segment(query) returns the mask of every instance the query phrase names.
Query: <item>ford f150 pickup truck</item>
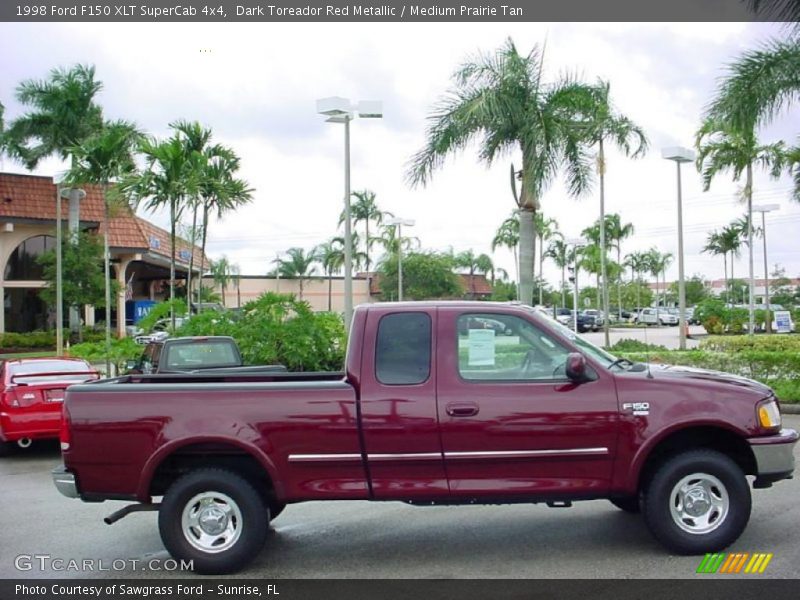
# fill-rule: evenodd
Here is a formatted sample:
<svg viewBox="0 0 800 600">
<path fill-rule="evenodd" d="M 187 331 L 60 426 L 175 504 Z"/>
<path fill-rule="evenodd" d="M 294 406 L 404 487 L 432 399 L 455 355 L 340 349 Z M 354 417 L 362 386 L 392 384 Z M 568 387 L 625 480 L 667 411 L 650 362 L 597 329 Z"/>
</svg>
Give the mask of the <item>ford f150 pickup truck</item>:
<svg viewBox="0 0 800 600">
<path fill-rule="evenodd" d="M 641 512 L 650 530 L 670 551 L 690 554 L 717 551 L 736 541 L 748 522 L 751 509 L 750 475 L 756 489 L 792 476 L 797 431 L 782 429 L 778 402 L 770 388 L 746 379 L 715 372 L 629 363 L 594 346 L 554 321 L 524 306 L 475 302 L 428 302 L 365 305 L 355 311 L 344 373 L 133 375 L 68 388 L 61 437 L 64 465 L 53 472 L 55 485 L 64 495 L 86 501 L 125 500 L 136 502 L 105 519 L 110 523 L 135 510 L 156 510 L 163 544 L 174 557 L 194 561 L 195 570 L 206 573 L 232 572 L 244 566 L 264 545 L 269 522 L 289 503 L 316 500 L 404 501 L 415 505 L 536 502 L 565 507 L 578 500 L 608 499 L 624 511 Z M 506 325 L 502 336 L 491 328 L 468 326 L 488 319 Z"/>
</svg>

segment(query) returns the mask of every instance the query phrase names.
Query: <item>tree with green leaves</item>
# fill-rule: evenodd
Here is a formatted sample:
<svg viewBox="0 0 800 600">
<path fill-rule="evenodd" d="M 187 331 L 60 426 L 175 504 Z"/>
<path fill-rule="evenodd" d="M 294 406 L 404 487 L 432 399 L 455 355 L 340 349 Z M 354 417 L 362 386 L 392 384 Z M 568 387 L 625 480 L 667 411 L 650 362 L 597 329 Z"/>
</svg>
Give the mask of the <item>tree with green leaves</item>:
<svg viewBox="0 0 800 600">
<path fill-rule="evenodd" d="M 286 258 L 279 258 L 275 261 L 280 278 L 291 279 L 297 279 L 299 282 L 299 299 L 302 300 L 304 291 L 304 282 L 313 278 L 317 269 L 316 265 L 319 261 L 319 257 L 315 248 L 307 252 L 303 248 L 297 247 L 291 247 L 285 253 Z"/>
<path fill-rule="evenodd" d="M 107 322 L 110 317 L 110 305 L 106 304 L 104 291 L 103 262 L 103 246 L 99 237 L 95 234 L 81 231 L 76 236 L 74 240 L 62 239 L 62 298 L 65 305 L 81 307 L 88 305 L 105 308 Z M 56 253 L 54 249 L 42 254 L 38 259 L 43 268 L 43 277 L 48 285 L 40 292 L 43 300 L 52 306 L 56 305 Z M 78 328 L 78 333 L 82 342 L 82 328 Z M 115 281 L 111 288 L 116 290 Z"/>
<path fill-rule="evenodd" d="M 382 260 L 398 256 L 398 252 L 402 243 L 402 250 L 404 255 L 409 252 L 420 246 L 420 241 L 418 237 L 414 236 L 402 236 L 402 241 L 398 236 L 397 226 L 385 225 L 381 227 L 380 235 L 373 238 L 373 241 L 383 248 L 385 254 Z M 354 264 L 356 261 L 354 251 Z M 358 246 L 355 242 L 354 249 Z"/>
<path fill-rule="evenodd" d="M 566 307 L 566 269 L 572 262 L 572 253 L 575 249 L 568 245 L 561 236 L 551 240 L 546 253 L 547 257 L 551 258 L 556 266 L 561 270 L 561 296 L 562 308 Z"/>
<path fill-rule="evenodd" d="M 492 273 L 492 284 L 494 281 L 494 265 L 490 257 L 485 254 L 475 254 L 474 250 L 470 249 L 459 253 L 454 258 L 454 263 L 457 268 L 466 270 L 470 280 L 470 286 L 469 293 L 473 299 L 475 295 L 474 278 L 475 274 L 487 274 Z"/>
<path fill-rule="evenodd" d="M 332 282 L 334 273 L 339 273 L 344 264 L 344 241 L 334 238 L 317 247 L 316 253 L 321 264 L 328 278 L 328 311 L 332 312 Z"/>
<path fill-rule="evenodd" d="M 160 141 L 154 138 L 144 138 L 139 145 L 139 152 L 144 156 L 146 163 L 145 169 L 126 178 L 121 186 L 125 194 L 137 204 L 144 203 L 146 209 L 153 210 L 168 207 L 170 219 L 170 271 L 169 298 L 173 307 L 175 296 L 176 266 L 176 230 L 177 224 L 187 204 L 186 200 L 196 194 L 199 180 L 195 159 L 185 151 L 184 141 L 176 134 L 166 140 Z M 173 329 L 175 316 L 174 310 L 171 315 Z"/>
<path fill-rule="evenodd" d="M 102 192 L 104 209 L 103 243 L 105 294 L 104 303 L 106 307 L 105 330 L 105 344 L 107 351 L 106 372 L 111 373 L 111 323 L 110 315 L 112 303 L 111 296 L 110 254 L 108 233 L 112 212 L 123 207 L 127 209 L 127 203 L 117 187 L 119 183 L 136 170 L 134 154 L 142 135 L 133 123 L 125 121 L 114 121 L 103 124 L 100 130 L 82 141 L 79 145 L 71 149 L 74 160 L 71 169 L 66 173 L 65 182 L 70 185 L 94 184 L 100 186 Z M 117 315 L 117 319 L 124 319 L 124 315 Z"/>
<path fill-rule="evenodd" d="M 515 273 L 515 279 L 518 284 L 519 280 L 519 260 L 518 256 L 519 238 L 519 218 L 515 211 L 512 215 L 503 221 L 492 239 L 491 248 L 493 252 L 499 247 L 504 247 L 512 251 L 514 259 Z"/>
<path fill-rule="evenodd" d="M 394 216 L 389 212 L 380 210 L 376 202 L 376 195 L 373 191 L 367 190 L 353 192 L 351 195 L 356 200 L 351 205 L 351 220 L 354 231 L 359 223 L 364 223 L 365 231 L 364 244 L 365 268 L 368 273 L 371 268 L 372 262 L 370 258 L 370 251 L 375 240 L 370 235 L 370 224 L 374 223 L 378 226 L 382 225 L 384 218 Z M 338 222 L 340 226 L 344 223 L 345 215 L 343 211 Z"/>
<path fill-rule="evenodd" d="M 567 75 L 550 84 L 543 78 L 543 51 L 536 45 L 528 54 L 520 54 L 512 40 L 508 40 L 493 53 L 483 53 L 469 59 L 455 73 L 453 87 L 433 109 L 427 131 L 427 143 L 410 161 L 407 177 L 412 185 L 426 185 L 436 170 L 442 167 L 447 156 L 465 149 L 472 140 L 479 140 L 479 159 L 490 165 L 501 156 L 513 151 L 521 152 L 522 168 L 518 172 L 511 166 L 512 191 L 519 211 L 520 227 L 520 296 L 523 303 L 533 304 L 533 289 L 535 253 L 534 215 L 540 209 L 542 196 L 561 170 L 566 173 L 568 192 L 577 195 L 587 190 L 591 181 L 590 161 L 585 147 L 581 142 L 583 133 L 575 127 L 574 96 L 587 87 Z M 518 194 L 516 187 L 518 179 L 522 183 Z"/>
<path fill-rule="evenodd" d="M 221 293 L 222 305 L 225 306 L 226 304 L 225 294 L 232 275 L 231 270 L 232 266 L 227 257 L 224 254 L 220 259 L 212 261 L 210 269 L 213 283 L 220 288 Z M 172 310 L 171 314 L 174 315 L 176 311 Z M 174 300 L 169 301 L 174 305 Z"/>
<path fill-rule="evenodd" d="M 686 304 L 690 306 L 698 304 L 707 298 L 709 294 L 708 282 L 699 274 L 695 274 L 690 278 L 685 281 Z M 678 282 L 673 282 L 668 289 L 673 296 L 678 297 L 679 291 Z"/>
<path fill-rule="evenodd" d="M 442 253 L 432 252 L 411 252 L 403 255 L 403 291 L 404 299 L 417 300 L 451 298 L 461 297 L 463 291 L 459 276 L 453 271 L 454 263 L 452 257 Z M 383 298 L 388 299 L 396 297 L 398 286 L 398 262 L 396 254 L 381 262 L 379 269 L 380 279 L 380 286 Z"/>
<path fill-rule="evenodd" d="M 642 273 L 648 272 L 649 266 L 648 252 L 637 251 L 626 255 L 625 264 L 632 271 L 631 283 L 638 283 L 642 281 Z M 642 307 L 641 288 L 637 287 L 636 307 L 638 312 Z M 644 301 L 649 305 L 649 300 Z"/>
<path fill-rule="evenodd" d="M 556 220 L 552 218 L 546 217 L 541 212 L 537 212 L 534 218 L 534 228 L 537 239 L 538 237 L 539 259 L 539 279 L 544 281 L 543 269 L 544 261 L 547 255 L 545 248 L 545 243 L 557 236 L 561 236 L 563 238 L 562 234 L 558 231 L 558 224 Z M 539 305 L 544 304 L 543 297 L 543 286 L 539 285 Z"/>
<path fill-rule="evenodd" d="M 608 215 L 606 222 L 606 235 L 609 247 L 616 249 L 617 257 L 617 264 L 622 266 L 622 242 L 632 236 L 635 230 L 632 223 L 622 223 L 621 216 L 617 213 L 613 213 Z M 617 279 L 618 305 L 618 317 L 621 322 L 622 318 L 622 276 Z"/>
<path fill-rule="evenodd" d="M 605 177 L 607 168 L 606 153 L 606 146 L 611 143 L 627 157 L 634 158 L 643 157 L 647 150 L 648 141 L 643 129 L 626 116 L 616 111 L 610 98 L 610 83 L 601 81 L 586 90 L 583 98 L 578 97 L 584 118 L 581 124 L 584 131 L 586 145 L 591 148 L 596 148 L 596 169 L 600 185 L 600 214 L 598 222 L 599 226 L 600 266 L 603 288 L 602 292 L 603 310 L 606 316 L 604 324 L 605 347 L 610 347 L 609 326 L 609 312 L 606 234 L 605 197 Z"/>
<path fill-rule="evenodd" d="M 708 191 L 714 178 L 724 172 L 731 172 L 735 182 L 745 175 L 744 195 L 747 203 L 747 215 L 749 282 L 749 331 L 752 335 L 754 329 L 754 267 L 753 262 L 752 223 L 753 167 L 760 167 L 768 171 L 775 178 L 780 176 L 785 160 L 785 145 L 781 142 L 770 144 L 759 144 L 753 122 L 745 128 L 738 128 L 719 118 L 708 117 L 697 133 L 696 145 L 698 149 L 697 168 L 702 174 L 704 191 Z"/>
<path fill-rule="evenodd" d="M 10 122 L 4 136 L 8 153 L 32 170 L 45 158 L 55 155 L 64 160 L 74 161 L 73 149 L 80 146 L 83 141 L 97 133 L 103 126 L 102 110 L 95 98 L 102 88 L 102 83 L 96 80 L 94 66 L 76 65 L 68 69 L 58 68 L 51 70 L 49 78 L 42 80 L 24 80 L 16 89 L 15 97 L 19 103 L 29 108 L 28 112 Z"/>
<path fill-rule="evenodd" d="M 727 289 L 728 278 L 727 259 L 728 251 L 725 245 L 722 234 L 716 230 L 713 230 L 708 236 L 705 244 L 701 250 L 701 252 L 717 256 L 722 255 L 724 264 L 724 275 L 725 289 Z"/>
</svg>

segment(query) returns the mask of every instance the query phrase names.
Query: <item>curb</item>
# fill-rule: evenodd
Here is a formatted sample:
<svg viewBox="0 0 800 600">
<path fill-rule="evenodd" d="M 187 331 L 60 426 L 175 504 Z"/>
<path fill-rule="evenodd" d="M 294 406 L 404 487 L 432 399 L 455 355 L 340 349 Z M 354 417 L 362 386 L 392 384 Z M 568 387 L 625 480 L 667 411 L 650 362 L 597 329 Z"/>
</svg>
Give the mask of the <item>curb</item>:
<svg viewBox="0 0 800 600">
<path fill-rule="evenodd" d="M 781 413 L 785 414 L 789 414 L 796 415 L 800 414 L 800 404 L 795 403 L 793 404 L 781 403 L 781 408 L 780 406 Z"/>
</svg>

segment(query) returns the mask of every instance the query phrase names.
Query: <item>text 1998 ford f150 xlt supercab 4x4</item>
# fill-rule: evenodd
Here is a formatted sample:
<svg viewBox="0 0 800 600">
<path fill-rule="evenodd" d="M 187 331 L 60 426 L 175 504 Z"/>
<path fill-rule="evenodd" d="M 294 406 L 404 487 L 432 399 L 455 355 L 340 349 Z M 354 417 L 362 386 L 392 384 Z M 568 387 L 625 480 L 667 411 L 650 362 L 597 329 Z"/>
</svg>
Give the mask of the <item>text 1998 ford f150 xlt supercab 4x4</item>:
<svg viewBox="0 0 800 600">
<path fill-rule="evenodd" d="M 392 500 L 420 504 L 543 502 L 565 506 L 576 500 L 606 498 L 625 511 L 642 512 L 649 529 L 668 549 L 682 554 L 718 551 L 737 539 L 749 520 L 751 505 L 749 474 L 756 489 L 793 475 L 797 431 L 782 429 L 778 403 L 769 387 L 731 375 L 690 369 L 632 364 L 595 347 L 552 320 L 520 305 L 461 302 L 373 304 L 355 310 L 344 373 L 134 375 L 71 387 L 67 393 L 61 439 L 64 465 L 54 471 L 54 482 L 63 494 L 88 501 L 125 500 L 139 502 L 107 518 L 110 523 L 133 510 L 158 509 L 161 538 L 173 557 L 193 560 L 199 572 L 218 573 L 238 570 L 263 548 L 269 522 L 289 503 L 314 500 Z M 505 324 L 504 336 L 489 328 L 468 326 L 485 319 Z"/>
</svg>

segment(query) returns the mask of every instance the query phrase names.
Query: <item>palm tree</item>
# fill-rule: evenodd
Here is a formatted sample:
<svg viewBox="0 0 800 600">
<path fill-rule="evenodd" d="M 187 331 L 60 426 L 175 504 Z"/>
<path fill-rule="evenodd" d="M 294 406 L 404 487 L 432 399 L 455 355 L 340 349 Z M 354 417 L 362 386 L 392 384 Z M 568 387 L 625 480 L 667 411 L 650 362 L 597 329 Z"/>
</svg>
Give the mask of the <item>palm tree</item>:
<svg viewBox="0 0 800 600">
<path fill-rule="evenodd" d="M 665 274 L 666 270 L 672 259 L 671 253 L 663 254 L 655 248 L 652 248 L 645 253 L 646 267 L 649 273 L 654 276 L 656 284 L 655 286 L 656 300 L 656 313 L 658 321 L 658 307 L 665 304 L 666 300 L 666 283 L 661 291 L 661 300 L 658 299 L 659 295 L 659 277 L 662 273 Z"/>
<path fill-rule="evenodd" d="M 15 158 L 23 162 L 27 168 L 32 170 L 44 159 L 54 154 L 63 160 L 71 159 L 74 164 L 73 149 L 100 130 L 103 124 L 102 109 L 95 101 L 95 97 L 102 88 L 102 83 L 95 80 L 95 70 L 93 66 L 77 65 L 69 69 L 59 68 L 51 70 L 48 80 L 27 80 L 20 83 L 15 94 L 17 101 L 33 110 L 10 122 L 5 135 L 8 151 Z"/>
<path fill-rule="evenodd" d="M 317 247 L 316 253 L 321 264 L 328 278 L 328 311 L 332 312 L 332 282 L 333 274 L 339 272 L 343 266 L 344 262 L 344 241 L 334 238 Z"/>
<path fill-rule="evenodd" d="M 237 298 L 237 308 L 241 308 L 241 294 L 240 290 L 241 274 L 241 267 L 237 264 L 231 264 L 229 268 L 230 279 L 234 284 L 236 288 Z"/>
<path fill-rule="evenodd" d="M 112 205 L 124 202 L 115 185 L 135 171 L 134 152 L 142 136 L 134 124 L 124 121 L 105 123 L 100 131 L 82 141 L 80 145 L 70 150 L 74 158 L 70 171 L 66 175 L 65 181 L 73 186 L 87 183 L 96 184 L 101 187 L 104 204 L 104 222 L 103 231 L 104 245 L 105 319 L 106 374 L 111 375 L 111 284 L 109 239 L 108 235 Z M 117 319 L 123 319 L 125 315 L 117 315 Z"/>
<path fill-rule="evenodd" d="M 198 191 L 202 208 L 201 231 L 201 261 L 205 255 L 210 212 L 215 211 L 218 219 L 222 218 L 224 214 L 250 202 L 254 191 L 245 180 L 234 177 L 240 166 L 240 160 L 233 150 L 227 147 L 216 145 L 207 150 L 205 154 L 205 161 L 199 175 L 198 186 Z M 202 276 L 199 280 L 200 287 L 199 292 L 202 295 Z"/>
<path fill-rule="evenodd" d="M 625 265 L 631 268 L 632 272 L 632 282 L 635 280 L 641 280 L 641 274 L 647 272 L 649 264 L 648 252 L 634 252 L 627 255 L 626 258 Z M 637 283 L 637 313 L 641 308 L 641 285 Z"/>
<path fill-rule="evenodd" d="M 280 277 L 288 279 L 299 279 L 299 299 L 303 300 L 304 284 L 305 281 L 311 279 L 316 272 L 316 268 L 315 264 L 320 260 L 314 248 L 307 253 L 300 247 L 292 247 L 285 252 L 287 258 L 282 258 L 276 259 L 277 267 Z"/>
<path fill-rule="evenodd" d="M 634 234 L 634 227 L 632 223 L 622 224 L 620 215 L 616 213 L 608 214 L 606 222 L 606 235 L 608 240 L 609 246 L 616 249 L 617 253 L 617 264 L 622 265 L 622 261 L 621 248 L 622 242 L 630 237 Z M 618 300 L 618 315 L 620 322 L 622 319 L 622 295 L 621 291 L 622 283 L 622 278 L 620 277 L 617 282 Z"/>
<path fill-rule="evenodd" d="M 375 202 L 376 194 L 370 190 L 355 191 L 351 195 L 357 200 L 351 206 L 351 218 L 354 230 L 357 227 L 358 223 L 363 222 L 365 226 L 365 249 L 364 253 L 366 257 L 365 266 L 366 272 L 370 271 L 371 262 L 369 253 L 373 243 L 375 240 L 370 237 L 370 223 L 373 222 L 379 226 L 383 223 L 384 218 L 394 216 L 389 212 L 380 210 Z M 343 211 L 339 220 L 339 226 L 344 223 L 345 215 Z"/>
<path fill-rule="evenodd" d="M 520 279 L 519 268 L 518 252 L 519 242 L 519 227 L 520 221 L 516 212 L 503 221 L 497 230 L 491 244 L 492 252 L 501 246 L 506 248 L 512 250 L 514 258 L 515 276 L 517 283 L 517 294 L 519 297 L 519 277 Z"/>
<path fill-rule="evenodd" d="M 197 192 L 198 182 L 198 172 L 193 159 L 185 151 L 183 141 L 176 134 L 167 140 L 159 141 L 154 138 L 147 138 L 140 142 L 139 151 L 144 155 L 147 165 L 145 170 L 126 179 L 123 188 L 128 196 L 137 204 L 145 201 L 145 207 L 149 210 L 159 209 L 165 205 L 169 207 L 170 219 L 170 318 L 174 329 L 175 323 L 174 300 L 175 296 L 176 248 L 176 225 L 186 205 L 186 198 L 194 196 Z"/>
<path fill-rule="evenodd" d="M 212 278 L 215 284 L 220 287 L 223 307 L 224 307 L 226 302 L 225 297 L 225 293 L 232 276 L 231 271 L 232 265 L 224 254 L 221 258 L 215 261 L 211 261 L 211 270 Z"/>
<path fill-rule="evenodd" d="M 397 235 L 397 227 L 393 226 L 383 226 L 381 229 L 381 235 L 373 238 L 374 242 L 381 246 L 386 254 L 385 259 L 397 256 L 400 245 L 400 240 Z M 418 237 L 414 236 L 402 236 L 402 248 L 404 253 L 412 250 L 420 245 L 420 241 Z"/>
<path fill-rule="evenodd" d="M 516 173 L 511 166 L 512 191 L 519 210 L 520 226 L 520 299 L 527 304 L 533 304 L 534 259 L 535 241 L 533 218 L 541 206 L 541 197 L 562 167 L 566 172 L 570 195 L 577 195 L 589 188 L 591 177 L 588 155 L 580 142 L 580 134 L 575 128 L 572 96 L 586 87 L 565 76 L 551 85 L 543 80 L 543 54 L 537 45 L 526 55 L 520 54 L 510 38 L 504 45 L 491 54 L 481 54 L 464 63 L 454 75 L 455 84 L 451 91 L 435 106 L 427 132 L 427 144 L 410 160 L 407 177 L 411 185 L 424 185 L 429 182 L 434 171 L 442 166 L 447 156 L 464 149 L 472 139 L 479 139 L 479 159 L 490 165 L 500 156 L 517 149 L 522 154 L 522 170 Z M 516 194 L 516 179 L 521 180 L 521 190 Z"/>
<path fill-rule="evenodd" d="M 461 252 L 454 256 L 454 263 L 456 267 L 467 270 L 470 280 L 470 296 L 474 298 L 475 294 L 474 283 L 474 277 L 476 273 L 481 273 L 486 274 L 494 271 L 494 266 L 490 257 L 485 254 L 476 255 L 472 249 Z M 494 277 L 492 274 L 492 284 L 494 284 Z"/>
<path fill-rule="evenodd" d="M 732 171 L 734 181 L 738 181 L 743 173 L 745 174 L 744 196 L 747 203 L 748 241 L 749 285 L 749 333 L 754 333 L 754 278 L 752 225 L 753 167 L 758 166 L 769 171 L 774 178 L 779 177 L 785 161 L 785 151 L 783 142 L 765 145 L 759 145 L 756 136 L 754 126 L 746 130 L 735 129 L 730 123 L 709 117 L 698 131 L 696 144 L 698 149 L 697 167 L 702 173 L 705 192 L 709 189 L 713 178 L 724 171 Z"/>
<path fill-rule="evenodd" d="M 534 229 L 539 242 L 539 281 L 544 282 L 543 271 L 543 266 L 546 255 L 544 243 L 557 235 L 561 235 L 558 231 L 558 222 L 554 219 L 546 217 L 540 212 L 534 216 Z M 544 286 L 540 283 L 539 288 L 539 304 L 543 305 L 543 292 Z"/>
<path fill-rule="evenodd" d="M 564 241 L 563 236 L 551 240 L 546 253 L 546 256 L 552 259 L 556 266 L 561 269 L 561 284 L 562 308 L 566 308 L 566 268 L 571 264 L 570 253 L 570 246 Z"/>
<path fill-rule="evenodd" d="M 600 211 L 599 224 L 600 264 L 603 283 L 602 302 L 605 315 L 604 325 L 605 347 L 610 346 L 609 327 L 609 306 L 606 261 L 605 179 L 606 168 L 605 145 L 612 142 L 626 157 L 637 158 L 645 155 L 648 145 L 648 140 L 643 130 L 630 119 L 615 110 L 610 100 L 610 83 L 601 81 L 589 88 L 584 98 L 579 99 L 584 118 L 583 124 L 587 146 L 597 148 L 596 166 L 600 184 Z"/>
<path fill-rule="evenodd" d="M 725 289 L 727 292 L 728 286 L 728 279 L 727 258 L 728 250 L 723 239 L 722 234 L 715 230 L 708 235 L 705 246 L 702 248 L 701 252 L 710 254 L 716 256 L 722 255 L 724 263 L 724 281 Z"/>
</svg>

